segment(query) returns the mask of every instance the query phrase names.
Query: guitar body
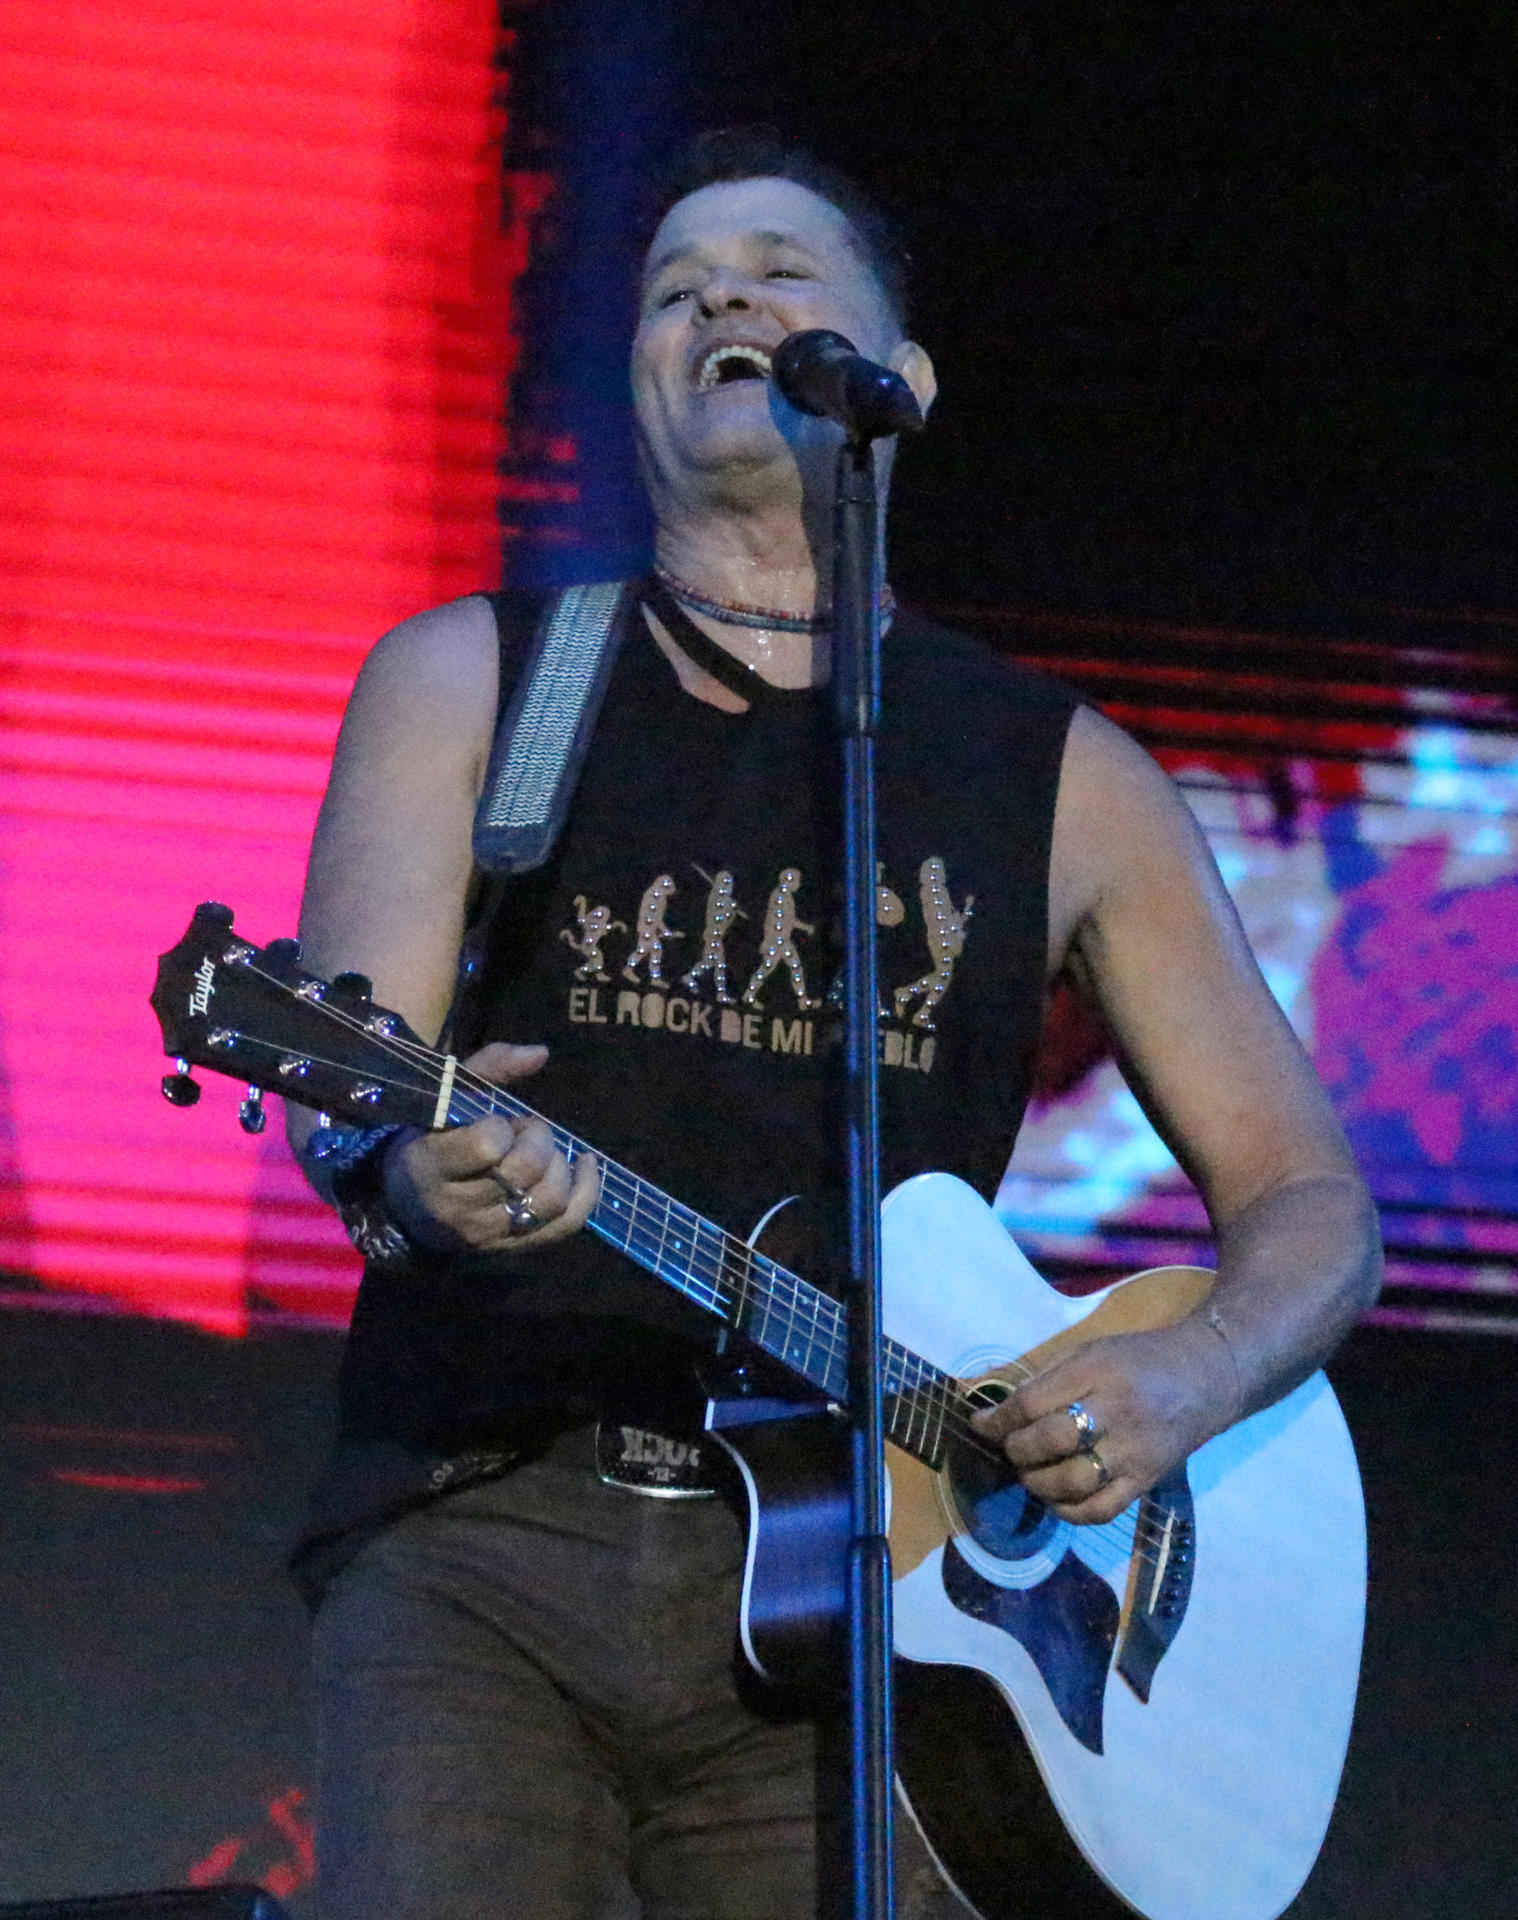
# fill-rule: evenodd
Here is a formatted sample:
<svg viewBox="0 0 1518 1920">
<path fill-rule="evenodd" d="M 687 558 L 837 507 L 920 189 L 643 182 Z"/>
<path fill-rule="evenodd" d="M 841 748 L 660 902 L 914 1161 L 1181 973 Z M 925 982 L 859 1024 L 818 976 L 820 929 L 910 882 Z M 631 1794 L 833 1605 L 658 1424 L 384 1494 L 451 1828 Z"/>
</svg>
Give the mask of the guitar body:
<svg viewBox="0 0 1518 1920">
<path fill-rule="evenodd" d="M 952 1447 L 939 1470 L 890 1445 L 900 1795 L 946 1873 L 985 1920 L 1094 1920 L 1136 1911 L 1152 1920 L 1273 1920 L 1298 1892 L 1320 1848 L 1342 1771 L 1358 1676 L 1365 1574 L 1364 1514 L 1351 1442 L 1330 1388 L 1319 1373 L 1281 1402 L 1206 1443 L 1173 1479 L 1104 1527 L 1075 1527 L 1052 1516 L 969 1448 Z M 929 1173 L 896 1188 L 883 1205 L 885 1328 L 890 1336 L 963 1381 L 983 1381 L 1101 1335 L 1164 1326 L 1190 1311 L 1212 1283 L 1201 1269 L 1161 1268 L 1079 1301 L 1062 1298 L 1033 1271 L 980 1196 L 951 1176 Z M 752 1664 L 774 1679 L 805 1679 L 840 1634 L 849 1525 L 845 1434 L 818 1402 L 714 1401 L 708 1423 L 740 1464 L 752 1504 L 741 1638 Z"/>
</svg>

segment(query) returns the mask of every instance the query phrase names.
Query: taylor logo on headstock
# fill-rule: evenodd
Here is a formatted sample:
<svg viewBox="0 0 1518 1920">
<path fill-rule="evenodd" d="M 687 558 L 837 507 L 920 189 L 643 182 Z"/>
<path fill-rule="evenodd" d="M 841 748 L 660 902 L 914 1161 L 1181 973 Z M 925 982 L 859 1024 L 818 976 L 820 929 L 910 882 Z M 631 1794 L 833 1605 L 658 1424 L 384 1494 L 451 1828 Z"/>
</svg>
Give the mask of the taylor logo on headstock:
<svg viewBox="0 0 1518 1920">
<path fill-rule="evenodd" d="M 208 957 L 201 961 L 194 976 L 194 984 L 189 999 L 190 1014 L 201 1015 L 208 1013 L 212 994 L 215 971 L 214 965 Z"/>
</svg>

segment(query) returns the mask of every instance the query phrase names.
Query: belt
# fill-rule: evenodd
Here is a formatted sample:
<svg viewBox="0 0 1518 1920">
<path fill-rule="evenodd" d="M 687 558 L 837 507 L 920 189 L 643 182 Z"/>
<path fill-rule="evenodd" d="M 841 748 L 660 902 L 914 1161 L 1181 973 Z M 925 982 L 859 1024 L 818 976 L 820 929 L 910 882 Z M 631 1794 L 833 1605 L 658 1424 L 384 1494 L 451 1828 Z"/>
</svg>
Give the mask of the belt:
<svg viewBox="0 0 1518 1920">
<path fill-rule="evenodd" d="M 667 1499 L 704 1499 L 714 1497 L 719 1490 L 715 1441 L 683 1430 L 667 1431 L 648 1425 L 644 1417 L 603 1414 L 594 1427 L 595 1471 L 602 1482 L 642 1496 Z"/>
</svg>

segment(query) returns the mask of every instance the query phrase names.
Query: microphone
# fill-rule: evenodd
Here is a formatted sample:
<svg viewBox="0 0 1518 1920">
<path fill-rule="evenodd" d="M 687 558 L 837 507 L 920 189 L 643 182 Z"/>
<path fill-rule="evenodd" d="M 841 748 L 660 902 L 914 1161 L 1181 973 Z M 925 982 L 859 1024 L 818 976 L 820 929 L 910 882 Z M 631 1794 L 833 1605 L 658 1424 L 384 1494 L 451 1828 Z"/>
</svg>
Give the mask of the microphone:
<svg viewBox="0 0 1518 1920">
<path fill-rule="evenodd" d="M 910 387 L 898 373 L 859 354 L 850 340 L 833 330 L 813 329 L 791 334 L 781 344 L 772 358 L 772 374 L 783 396 L 800 411 L 835 420 L 856 442 L 920 430 L 925 421 Z"/>
</svg>

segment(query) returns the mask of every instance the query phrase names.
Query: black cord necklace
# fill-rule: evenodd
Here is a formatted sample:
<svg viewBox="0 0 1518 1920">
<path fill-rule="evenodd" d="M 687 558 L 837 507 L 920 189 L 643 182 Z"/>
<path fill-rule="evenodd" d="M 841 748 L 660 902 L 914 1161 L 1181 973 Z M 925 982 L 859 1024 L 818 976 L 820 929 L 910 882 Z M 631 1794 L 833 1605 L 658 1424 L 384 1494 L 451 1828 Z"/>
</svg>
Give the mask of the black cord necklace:
<svg viewBox="0 0 1518 1920">
<path fill-rule="evenodd" d="M 757 669 L 742 662 L 711 639 L 686 613 L 656 574 L 648 576 L 639 592 L 644 605 L 654 614 L 679 649 L 699 667 L 730 692 L 751 703 L 815 692 L 814 688 L 794 689 L 778 688 L 764 678 Z"/>
</svg>

